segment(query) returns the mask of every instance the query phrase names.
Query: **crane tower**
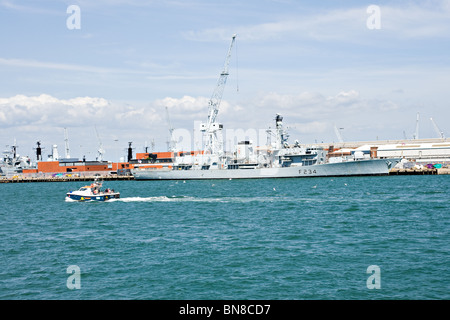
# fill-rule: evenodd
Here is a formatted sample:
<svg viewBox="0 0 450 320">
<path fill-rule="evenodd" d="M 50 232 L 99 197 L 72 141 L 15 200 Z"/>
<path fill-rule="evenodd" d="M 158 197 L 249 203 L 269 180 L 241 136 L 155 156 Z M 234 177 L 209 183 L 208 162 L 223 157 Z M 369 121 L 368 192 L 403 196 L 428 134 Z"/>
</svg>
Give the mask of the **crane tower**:
<svg viewBox="0 0 450 320">
<path fill-rule="evenodd" d="M 176 150 L 176 145 L 177 141 L 175 140 L 174 139 L 173 135 L 174 129 L 171 124 L 169 114 L 168 108 L 167 106 L 165 107 L 166 111 L 166 115 L 167 121 L 169 128 L 169 132 L 170 136 L 168 142 L 167 141 L 168 147 L 168 151 L 171 152 L 175 152 Z"/>
<path fill-rule="evenodd" d="M 224 90 L 227 78 L 229 74 L 228 69 L 231 56 L 231 51 L 235 41 L 236 34 L 232 36 L 232 40 L 226 57 L 223 69 L 221 73 L 215 89 L 209 102 L 209 108 L 207 122 L 200 125 L 200 131 L 204 133 L 206 137 L 205 146 L 205 151 L 222 156 L 224 151 L 223 148 L 223 142 L 222 133 L 223 125 L 217 122 L 217 117 Z"/>
<path fill-rule="evenodd" d="M 430 118 L 431 121 L 437 134 L 439 135 L 439 138 L 444 139 L 445 139 L 445 137 L 444 133 L 437 125 L 433 118 Z"/>
</svg>

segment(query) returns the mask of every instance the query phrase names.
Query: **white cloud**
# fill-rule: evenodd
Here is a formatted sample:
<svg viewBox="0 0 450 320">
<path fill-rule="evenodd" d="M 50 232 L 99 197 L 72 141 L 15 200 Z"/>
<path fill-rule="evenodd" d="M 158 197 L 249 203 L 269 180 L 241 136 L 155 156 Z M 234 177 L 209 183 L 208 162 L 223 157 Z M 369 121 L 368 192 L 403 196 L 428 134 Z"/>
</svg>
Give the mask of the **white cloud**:
<svg viewBox="0 0 450 320">
<path fill-rule="evenodd" d="M 165 106 L 169 109 L 170 119 L 176 119 L 178 125 L 188 128 L 193 120 L 206 120 L 208 109 L 209 98 L 185 96 L 181 98 L 168 97 L 156 100 L 145 106 L 136 106 L 113 103 L 103 98 L 95 97 L 80 97 L 69 99 L 61 99 L 45 94 L 37 96 L 29 96 L 19 95 L 8 98 L 0 98 L 0 124 L 4 127 L 19 127 L 23 125 L 68 126 L 84 126 L 102 122 L 114 126 L 139 129 L 146 126 L 150 123 L 166 122 Z M 244 104 L 232 104 L 224 99 L 220 106 L 219 116 L 230 125 L 251 121 L 255 124 L 268 114 L 270 118 L 276 113 L 283 113 L 288 117 L 298 120 L 313 122 L 319 119 L 326 119 L 330 121 L 337 117 L 346 117 L 355 113 L 390 111 L 398 109 L 397 105 L 392 101 L 384 99 L 368 99 L 360 96 L 359 92 L 352 90 L 338 92 L 335 96 L 328 96 L 318 93 L 304 92 L 297 94 L 281 94 L 274 92 L 267 93 L 249 100 Z M 236 117 L 238 111 L 239 117 Z"/>
<path fill-rule="evenodd" d="M 269 109 L 278 110 L 284 112 L 288 115 L 305 119 L 310 119 L 325 118 L 330 120 L 337 116 L 342 117 L 350 115 L 356 111 L 359 112 L 386 110 L 393 110 L 397 108 L 397 105 L 391 101 L 385 100 L 376 100 L 364 98 L 360 96 L 359 92 L 352 90 L 347 91 L 342 91 L 332 96 L 326 96 L 319 93 L 305 92 L 298 94 L 286 94 L 284 95 L 272 92 L 260 97 L 253 103 L 263 109 Z"/>
<path fill-rule="evenodd" d="M 86 122 L 89 118 L 106 116 L 109 104 L 105 99 L 99 98 L 81 97 L 68 100 L 58 99 L 49 95 L 44 94 L 30 97 L 22 95 L 17 95 L 13 97 L 0 99 L 0 117 L 2 126 L 9 127 L 34 124 L 39 125 L 81 125 Z"/>
<path fill-rule="evenodd" d="M 19 95 L 8 98 L 0 98 L 0 125 L 3 127 L 14 127 L 19 131 L 21 126 L 60 127 L 85 127 L 97 125 L 116 128 L 144 128 L 153 122 L 160 120 L 161 116 L 151 107 L 145 108 L 141 106 L 134 106 L 112 103 L 103 98 L 93 97 L 80 97 L 64 100 L 45 94 L 37 96 L 29 96 Z"/>
<path fill-rule="evenodd" d="M 206 121 L 208 113 L 209 107 L 209 98 L 203 97 L 202 96 L 196 97 L 188 96 L 184 96 L 180 98 L 167 97 L 163 99 L 159 99 L 153 102 L 152 104 L 157 110 L 161 110 L 165 112 L 164 108 L 167 107 L 169 111 L 170 118 L 181 120 L 191 120 Z M 220 106 L 220 115 L 225 115 L 232 111 L 233 106 L 228 102 L 222 99 Z"/>
<path fill-rule="evenodd" d="M 313 122 L 299 123 L 295 123 L 291 125 L 290 126 L 290 127 L 295 128 L 296 131 L 302 134 L 308 134 L 308 135 L 312 133 L 318 134 L 322 134 L 328 130 L 330 130 L 330 126 L 328 122 L 324 121 L 311 121 Z"/>
<path fill-rule="evenodd" d="M 167 97 L 163 99 L 157 100 L 155 103 L 157 106 L 166 107 L 177 112 L 197 112 L 205 108 L 208 104 L 208 99 L 204 97 L 197 97 L 197 98 L 189 96 L 184 96 L 181 98 L 177 98 Z"/>
</svg>

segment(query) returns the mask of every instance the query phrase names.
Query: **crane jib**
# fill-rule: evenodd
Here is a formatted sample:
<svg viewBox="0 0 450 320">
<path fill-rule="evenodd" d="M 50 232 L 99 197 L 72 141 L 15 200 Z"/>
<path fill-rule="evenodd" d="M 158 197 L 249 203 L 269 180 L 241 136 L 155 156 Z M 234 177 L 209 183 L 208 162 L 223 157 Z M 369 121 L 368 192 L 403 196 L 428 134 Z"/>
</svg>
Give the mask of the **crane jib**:
<svg viewBox="0 0 450 320">
<path fill-rule="evenodd" d="M 232 39 L 225 61 L 224 65 L 223 70 L 220 75 L 217 85 L 209 102 L 209 110 L 208 115 L 207 122 L 200 125 L 200 130 L 206 134 L 205 152 L 206 151 L 214 152 L 222 155 L 223 151 L 223 143 L 221 140 L 221 132 L 220 132 L 223 128 L 222 124 L 217 123 L 217 117 L 219 110 L 220 103 L 223 95 L 224 89 L 228 75 L 229 75 L 228 68 L 230 61 L 232 48 L 235 41 L 236 35 L 233 35 Z"/>
</svg>

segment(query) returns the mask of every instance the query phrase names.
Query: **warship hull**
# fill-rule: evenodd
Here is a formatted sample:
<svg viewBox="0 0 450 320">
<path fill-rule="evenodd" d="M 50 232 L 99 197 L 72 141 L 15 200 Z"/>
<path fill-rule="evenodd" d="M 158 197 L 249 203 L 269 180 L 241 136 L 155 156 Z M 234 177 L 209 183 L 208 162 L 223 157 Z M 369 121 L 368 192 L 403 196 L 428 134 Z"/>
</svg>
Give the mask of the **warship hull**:
<svg viewBox="0 0 450 320">
<path fill-rule="evenodd" d="M 274 168 L 220 169 L 201 170 L 201 169 L 180 170 L 166 169 L 139 169 L 131 170 L 136 180 L 196 180 L 219 179 L 251 179 L 274 178 L 295 178 L 318 177 L 360 176 L 367 176 L 388 175 L 390 170 L 398 163 L 398 160 L 392 159 L 371 159 L 369 160 L 361 160 L 336 163 L 330 163 L 305 166 L 297 166 Z"/>
</svg>

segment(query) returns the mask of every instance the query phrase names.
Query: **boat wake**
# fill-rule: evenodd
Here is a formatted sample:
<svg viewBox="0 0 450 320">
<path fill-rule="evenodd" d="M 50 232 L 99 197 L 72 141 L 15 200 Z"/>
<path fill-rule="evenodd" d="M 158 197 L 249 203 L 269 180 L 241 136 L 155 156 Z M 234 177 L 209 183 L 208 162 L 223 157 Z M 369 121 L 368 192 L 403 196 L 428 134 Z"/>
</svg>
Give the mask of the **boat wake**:
<svg viewBox="0 0 450 320">
<path fill-rule="evenodd" d="M 185 199 L 189 197 L 174 197 L 158 196 L 156 197 L 128 197 L 116 199 L 112 199 L 107 202 L 160 202 L 179 201 Z"/>
<path fill-rule="evenodd" d="M 106 201 L 99 202 L 94 200 L 84 201 L 82 202 L 115 203 L 138 203 L 140 202 L 145 203 L 178 202 L 182 202 L 186 203 L 193 202 L 216 203 L 255 203 L 253 202 L 262 203 L 281 202 L 285 201 L 294 202 L 308 202 L 309 199 L 305 198 L 298 198 L 294 199 L 287 197 L 252 197 L 221 197 L 201 198 L 186 196 L 156 196 L 152 197 L 127 197 L 115 199 L 111 199 Z M 80 202 L 69 198 L 66 198 L 66 202 Z"/>
<path fill-rule="evenodd" d="M 217 197 L 207 198 L 201 198 L 186 196 L 157 196 L 155 197 L 128 197 L 116 199 L 112 199 L 106 202 L 128 202 L 126 203 L 135 202 L 195 202 L 218 203 L 236 203 L 259 202 L 265 202 L 267 201 L 272 202 L 278 199 L 268 197 L 270 198 L 253 197 L 249 198 L 241 197 L 223 197 L 215 198 Z"/>
</svg>

